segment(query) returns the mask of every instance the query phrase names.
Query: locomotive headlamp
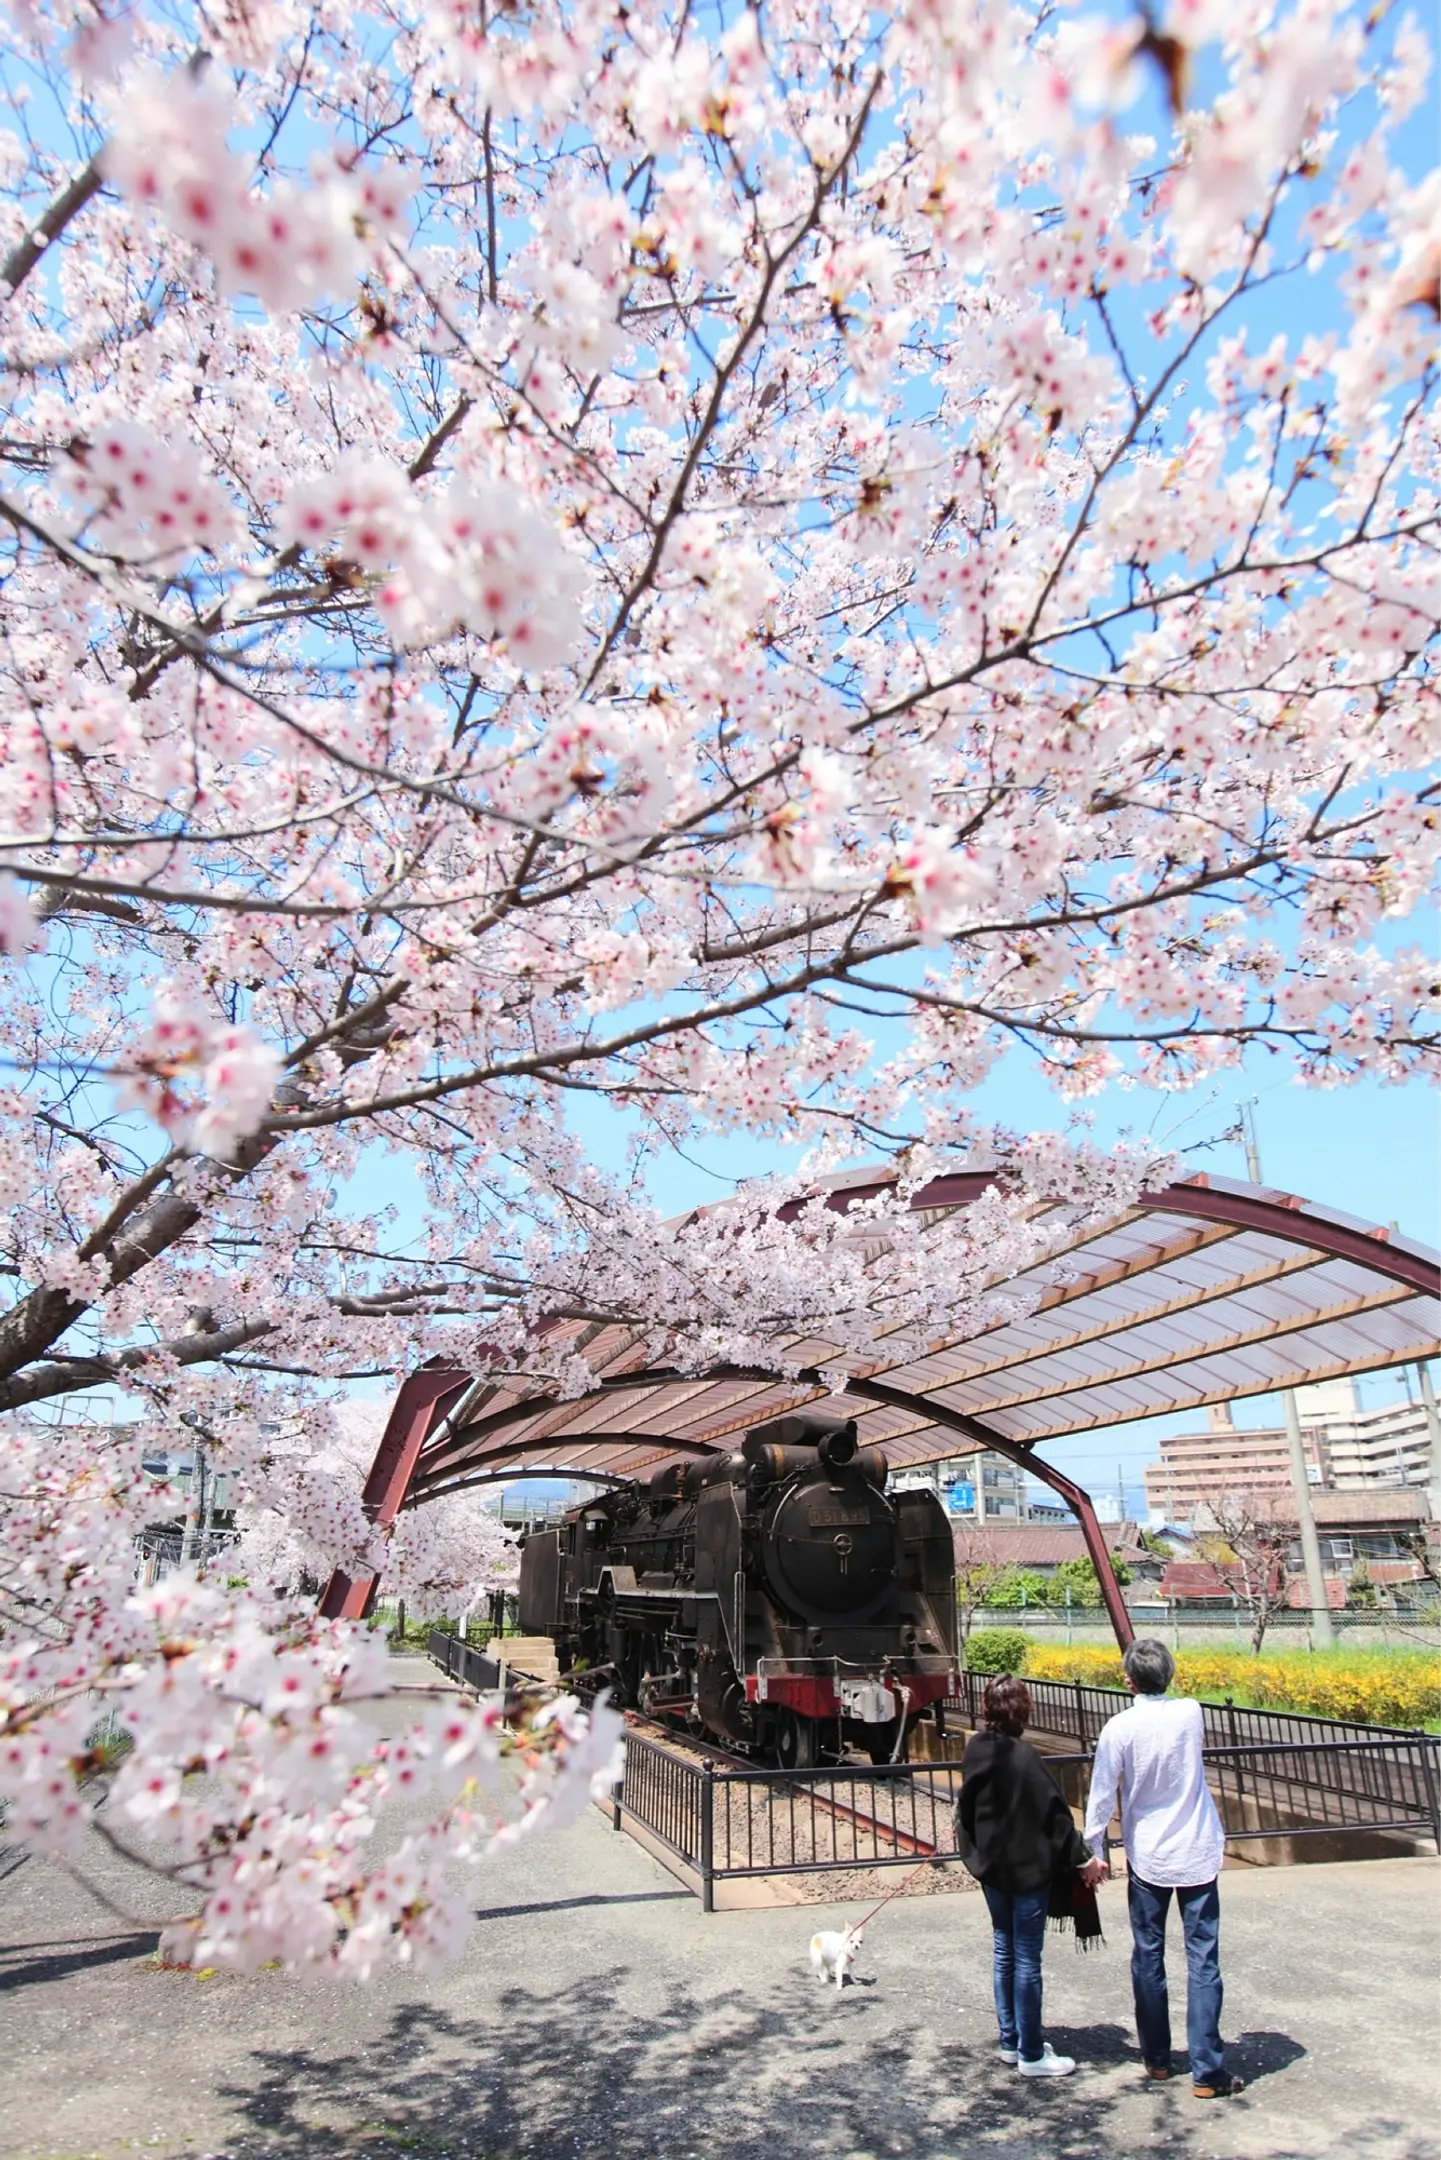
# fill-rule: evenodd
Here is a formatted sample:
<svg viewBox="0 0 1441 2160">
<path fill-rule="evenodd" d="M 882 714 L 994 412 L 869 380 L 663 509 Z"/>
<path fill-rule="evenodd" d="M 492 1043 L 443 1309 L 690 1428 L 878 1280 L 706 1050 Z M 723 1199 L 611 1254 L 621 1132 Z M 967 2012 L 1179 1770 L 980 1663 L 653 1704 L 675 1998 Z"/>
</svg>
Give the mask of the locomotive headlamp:
<svg viewBox="0 0 1441 2160">
<path fill-rule="evenodd" d="M 834 1469 L 843 1467 L 853 1462 L 858 1452 L 857 1430 L 854 1421 L 848 1421 L 836 1429 L 823 1435 L 819 1442 L 818 1452 L 821 1460 L 828 1468 Z"/>
</svg>

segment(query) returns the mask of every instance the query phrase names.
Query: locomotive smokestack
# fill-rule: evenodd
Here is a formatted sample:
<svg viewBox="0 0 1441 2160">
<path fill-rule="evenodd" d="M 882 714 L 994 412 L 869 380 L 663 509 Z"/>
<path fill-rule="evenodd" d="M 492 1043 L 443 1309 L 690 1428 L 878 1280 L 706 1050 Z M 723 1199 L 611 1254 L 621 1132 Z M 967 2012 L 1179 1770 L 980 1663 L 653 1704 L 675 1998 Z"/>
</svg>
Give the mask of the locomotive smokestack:
<svg viewBox="0 0 1441 2160">
<path fill-rule="evenodd" d="M 852 1463 L 858 1452 L 857 1428 L 854 1421 L 848 1421 L 835 1429 L 822 1435 L 819 1441 L 818 1451 L 821 1461 L 829 1468 L 842 1468 Z"/>
</svg>

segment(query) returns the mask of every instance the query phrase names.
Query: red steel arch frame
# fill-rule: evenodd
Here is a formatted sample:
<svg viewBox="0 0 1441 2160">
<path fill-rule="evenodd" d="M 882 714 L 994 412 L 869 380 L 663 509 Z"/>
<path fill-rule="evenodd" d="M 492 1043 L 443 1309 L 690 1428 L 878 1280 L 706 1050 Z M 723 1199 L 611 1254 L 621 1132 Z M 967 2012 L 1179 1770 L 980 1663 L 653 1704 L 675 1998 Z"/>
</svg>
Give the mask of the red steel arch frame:
<svg viewBox="0 0 1441 2160">
<path fill-rule="evenodd" d="M 1035 1442 L 995 1421 L 1051 1409 L 1042 1438 L 1342 1373 L 1369 1370 L 1437 1352 L 1441 1318 L 1437 1256 L 1391 1232 L 1310 1206 L 1292 1195 L 1200 1176 L 1153 1192 L 1113 1224 L 1077 1241 L 1092 1265 L 1078 1287 L 1054 1293 L 1034 1308 L 1049 1322 L 1060 1308 L 1097 1322 L 1035 1345 L 1033 1320 L 982 1332 L 998 1337 L 990 1363 L 965 1365 L 978 1339 L 946 1346 L 961 1362 L 953 1379 L 909 1384 L 905 1365 L 851 1373 L 843 1396 L 856 1414 L 888 1419 L 911 1463 L 982 1448 L 1016 1461 L 1065 1500 L 1077 1517 L 1119 1643 L 1133 1634 L 1095 1508 L 1085 1491 L 1035 1452 Z M 608 1482 L 730 1445 L 735 1432 L 791 1404 L 831 1393 L 817 1366 L 810 1363 L 781 1382 L 768 1370 L 719 1364 L 698 1375 L 636 1364 L 622 1331 L 597 1329 L 575 1345 L 597 1360 L 596 1389 L 575 1401 L 493 1385 L 442 1362 L 425 1366 L 403 1381 L 364 1488 L 364 1505 L 377 1524 L 390 1524 L 402 1506 L 499 1478 L 546 1472 Z M 1229 1323 L 1230 1333 L 1178 1350 L 1173 1370 L 1204 1377 L 1139 1413 L 1124 1394 L 1140 1375 L 1153 1394 L 1168 1372 L 1167 1341 L 1198 1312 Z M 939 1177 L 911 1197 L 915 1211 L 963 1209 L 996 1179 L 994 1170 Z M 373 1606 L 376 1578 L 335 1572 L 321 1602 L 323 1614 L 356 1619 Z M 951 1398 L 1025 1368 L 1032 1381 L 990 1416 Z M 889 1188 L 892 1178 L 862 1176 L 835 1184 L 825 1204 L 840 1211 Z M 1130 1315 L 1111 1310 L 1117 1298 L 1138 1293 L 1151 1298 Z M 1276 1365 L 1277 1345 L 1303 1345 L 1289 1370 Z M 1256 1375 L 1258 1344 L 1272 1357 L 1273 1378 Z M 1113 1359 L 1113 1378 L 1088 1370 L 1098 1353 Z M 618 1398 L 626 1415 L 623 1426 L 606 1423 Z M 1198 1254 L 1210 1275 L 1195 1276 Z M 933 1373 L 935 1352 L 920 1361 Z"/>
</svg>

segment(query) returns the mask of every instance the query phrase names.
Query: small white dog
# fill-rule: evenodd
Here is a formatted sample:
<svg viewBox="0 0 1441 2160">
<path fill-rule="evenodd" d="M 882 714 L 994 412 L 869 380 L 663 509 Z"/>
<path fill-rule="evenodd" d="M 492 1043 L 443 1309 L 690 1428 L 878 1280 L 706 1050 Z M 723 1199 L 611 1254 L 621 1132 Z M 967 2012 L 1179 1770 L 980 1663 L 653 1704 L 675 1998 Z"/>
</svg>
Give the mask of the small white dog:
<svg viewBox="0 0 1441 2160">
<path fill-rule="evenodd" d="M 811 1939 L 809 1954 L 812 1968 L 817 1978 L 826 1981 L 833 1976 L 838 1990 L 843 1988 L 863 1939 L 862 1932 L 858 1929 L 816 1932 Z"/>
</svg>

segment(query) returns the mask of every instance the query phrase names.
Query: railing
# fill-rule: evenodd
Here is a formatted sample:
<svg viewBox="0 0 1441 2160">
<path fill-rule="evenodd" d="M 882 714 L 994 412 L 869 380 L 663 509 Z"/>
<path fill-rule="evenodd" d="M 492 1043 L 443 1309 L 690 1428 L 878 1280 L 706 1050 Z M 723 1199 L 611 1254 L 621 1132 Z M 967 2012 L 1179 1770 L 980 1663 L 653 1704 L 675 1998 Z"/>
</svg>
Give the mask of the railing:
<svg viewBox="0 0 1441 2160">
<path fill-rule="evenodd" d="M 1330 1631 L 1337 1638 L 1352 1637 L 1388 1648 L 1393 1642 L 1432 1644 L 1441 1643 L 1441 1604 L 1433 1593 L 1411 1599 L 1402 1598 L 1370 1608 L 1328 1609 Z M 1190 1605 L 1132 1598 L 1127 1604 L 1138 1632 L 1164 1635 L 1178 1649 L 1187 1637 L 1244 1644 L 1249 1638 L 1250 1622 L 1244 1608 L 1218 1603 Z M 1092 1639 L 1114 1646 L 1114 1638 L 1104 1607 L 1039 1604 L 999 1608 L 978 1608 L 971 1614 L 970 1630 L 1019 1629 L 1041 1635 L 1060 1635 L 1065 1641 Z M 1318 1614 L 1303 1606 L 1271 1614 L 1267 1624 L 1267 1646 L 1291 1649 L 1313 1638 Z"/>
<path fill-rule="evenodd" d="M 700 1761 L 683 1755 L 634 1731 L 625 1736 L 623 1776 L 615 1794 L 613 1819 L 617 1828 L 627 1813 L 688 1866 L 708 1880 L 713 1876 L 713 1854 L 715 1765 L 707 1759 Z"/>
<path fill-rule="evenodd" d="M 1230 1843 L 1276 1837 L 1399 1832 L 1432 1836 L 1441 1852 L 1441 1793 L 1435 1742 L 1425 1735 L 1379 1739 L 1282 1742 L 1241 1746 L 1208 1746 L 1205 1751 L 1207 1774 Z"/>
<path fill-rule="evenodd" d="M 847 1764 L 796 1771 L 731 1766 L 632 1731 L 626 1734 L 624 1775 L 614 1797 L 614 1824 L 628 1820 L 671 1853 L 694 1877 L 705 1910 L 712 1910 L 717 1880 L 907 1866 L 957 1859 L 954 1808 L 961 1784 L 959 1763 Z M 1207 1773 L 1229 1844 L 1318 1836 L 1367 1838 L 1390 1833 L 1441 1839 L 1441 1783 L 1427 1735 L 1373 1736 L 1355 1740 L 1266 1741 L 1205 1747 Z M 1085 1807 L 1093 1756 L 1087 1750 L 1046 1757 L 1077 1810 Z"/>
<path fill-rule="evenodd" d="M 1311 1780 L 1317 1791 L 1348 1791 L 1365 1801 L 1383 1792 L 1397 1809 L 1422 1811 L 1434 1824 L 1441 1785 L 1441 1738 L 1410 1729 L 1369 1726 L 1307 1714 L 1203 1702 L 1204 1741 L 1209 1761 L 1227 1751 L 1243 1753 L 1258 1748 L 1295 1751 L 1287 1788 L 1297 1788 Z M 1032 1704 L 1030 1732 L 1071 1740 L 1083 1750 L 1092 1749 L 1103 1725 L 1132 1700 L 1127 1692 L 1073 1682 L 1026 1681 Z M 986 1675 L 963 1671 L 958 1677 L 959 1693 L 945 1704 L 973 1727 L 980 1726 Z"/>
<path fill-rule="evenodd" d="M 626 1818 L 669 1851 L 696 1876 L 704 1910 L 713 1910 L 714 1884 L 719 1879 L 914 1865 L 926 1859 L 955 1858 L 954 1805 L 961 1784 L 955 1763 L 870 1765 L 846 1764 L 801 1771 L 741 1768 L 693 1755 L 631 1729 L 625 1736 L 625 1768 L 615 1795 L 613 1820 L 618 1829 Z"/>
<path fill-rule="evenodd" d="M 1368 1725 L 1304 1713 L 1207 1703 L 1201 1703 L 1208 1746 L 1309 1741 L 1317 1743 L 1346 1740 L 1415 1739 L 1415 1729 Z M 1032 1703 L 1031 1730 L 1075 1739 L 1080 1747 L 1092 1746 L 1103 1724 L 1133 1700 L 1127 1691 L 1078 1682 L 1025 1680 Z M 991 1675 L 963 1670 L 958 1676 L 958 1693 L 945 1704 L 975 1728 L 980 1725 L 983 1695 Z M 1435 1745 L 1441 1749 L 1441 1736 L 1432 1736 Z"/>
<path fill-rule="evenodd" d="M 1106 1689 L 1078 1682 L 1036 1681 L 1025 1681 L 1032 1703 L 1030 1731 L 1070 1738 L 1083 1750 L 1092 1747 L 1103 1725 L 1132 1699 L 1126 1691 Z M 963 1670 L 957 1676 L 958 1692 L 946 1700 L 945 1711 L 955 1713 L 975 1730 L 983 1724 L 983 1696 L 992 1675 Z"/>
<path fill-rule="evenodd" d="M 480 1692 L 495 1691 L 500 1685 L 500 1666 L 479 1648 L 444 1630 L 434 1628 L 429 1632 L 427 1646 L 429 1656 L 447 1675 Z"/>
<path fill-rule="evenodd" d="M 624 1771 L 612 1804 L 616 1829 L 627 1819 L 695 1875 L 704 1909 L 712 1910 L 717 1879 L 892 1867 L 957 1858 L 954 1817 L 961 1767 L 953 1760 L 872 1766 L 853 1762 L 790 1772 L 717 1760 L 632 1730 L 626 1733 Z M 1276 1838 L 1404 1834 L 1433 1837 L 1441 1851 L 1441 1738 L 1289 1713 L 1206 1704 L 1204 1754 L 1208 1778 L 1230 1844 Z M 1030 1682 L 1033 1732 L 1074 1741 L 1076 1750 L 1046 1755 L 1074 1807 L 1085 1807 L 1094 1742 L 1106 1721 L 1131 1700 L 1124 1692 L 1065 1682 Z M 440 1628 L 428 1640 L 429 1655 L 449 1676 L 482 1692 L 499 1688 L 503 1667 L 483 1651 Z M 963 1672 L 948 1709 L 978 1726 L 986 1675 Z"/>
</svg>

